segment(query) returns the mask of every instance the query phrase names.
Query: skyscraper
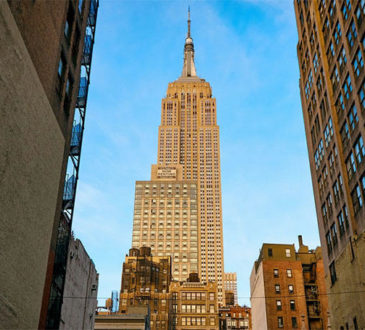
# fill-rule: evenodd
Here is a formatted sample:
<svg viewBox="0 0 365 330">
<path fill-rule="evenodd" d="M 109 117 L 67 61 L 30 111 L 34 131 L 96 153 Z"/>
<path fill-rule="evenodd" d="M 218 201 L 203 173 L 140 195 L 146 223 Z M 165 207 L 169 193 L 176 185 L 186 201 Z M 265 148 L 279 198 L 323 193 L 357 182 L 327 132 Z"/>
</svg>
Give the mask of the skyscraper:
<svg viewBox="0 0 365 330">
<path fill-rule="evenodd" d="M 221 304 L 224 296 L 223 281 L 224 268 L 223 259 L 223 245 L 220 166 L 219 133 L 216 116 L 216 100 L 212 96 L 212 91 L 209 83 L 197 76 L 194 61 L 194 46 L 190 31 L 190 12 L 189 12 L 187 36 L 185 40 L 183 69 L 180 77 L 175 81 L 168 84 L 166 97 L 162 99 L 161 116 L 161 123 L 159 128 L 157 165 L 153 167 L 152 172 L 156 174 L 155 179 L 164 180 L 169 177 L 175 180 L 179 179 L 182 184 L 196 184 L 197 191 L 196 198 L 197 208 L 190 208 L 190 218 L 194 227 L 194 220 L 197 221 L 198 257 L 198 272 L 202 281 L 216 281 L 218 286 L 218 299 Z M 151 223 L 147 221 L 144 234 L 142 225 L 138 220 L 143 219 L 135 213 L 133 231 L 133 247 L 143 246 L 142 241 L 147 246 L 157 242 L 157 235 L 151 237 Z M 162 234 L 164 238 L 161 252 L 170 255 L 174 253 L 166 247 L 172 246 L 174 238 L 166 241 L 166 230 L 157 226 L 158 235 Z M 168 220 L 168 214 L 159 213 L 162 219 Z M 172 207 L 170 216 L 176 215 L 174 207 Z M 153 202 L 153 195 L 151 195 L 148 202 Z M 167 208 L 160 211 L 168 212 Z M 187 254 L 192 251 L 186 250 Z"/>
<path fill-rule="evenodd" d="M 365 138 L 365 101 L 364 48 L 365 42 L 364 35 L 365 27 L 364 20 L 365 6 L 364 1 L 336 0 L 323 0 L 301 1 L 294 1 L 299 38 L 297 49 L 300 72 L 300 90 L 315 201 L 324 262 L 331 314 L 331 327 L 336 328 L 365 328 L 365 294 L 364 290 L 365 276 L 365 210 L 364 206 L 365 188 L 365 151 L 363 139 Z"/>
</svg>

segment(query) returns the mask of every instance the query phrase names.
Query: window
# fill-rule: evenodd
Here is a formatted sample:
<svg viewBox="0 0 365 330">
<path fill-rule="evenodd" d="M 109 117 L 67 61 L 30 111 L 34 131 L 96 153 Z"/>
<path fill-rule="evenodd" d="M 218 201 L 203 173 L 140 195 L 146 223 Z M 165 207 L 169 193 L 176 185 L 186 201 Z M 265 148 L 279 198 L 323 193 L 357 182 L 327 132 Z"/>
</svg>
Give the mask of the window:
<svg viewBox="0 0 365 330">
<path fill-rule="evenodd" d="M 64 78 L 63 77 L 65 70 L 65 61 L 63 57 L 63 56 L 62 54 L 59 61 L 58 70 L 58 75 L 60 78 Z"/>
<path fill-rule="evenodd" d="M 214 305 L 210 305 L 209 313 L 210 311 L 210 313 L 214 313 L 215 312 L 214 307 Z"/>
<path fill-rule="evenodd" d="M 350 110 L 348 116 L 348 118 L 350 126 L 351 131 L 353 131 L 358 122 L 358 117 L 357 110 L 355 105 L 353 105 Z"/>
<path fill-rule="evenodd" d="M 340 70 L 342 71 L 345 64 L 347 63 L 346 52 L 344 48 L 345 47 L 342 47 L 340 53 L 339 58 L 338 56 L 339 67 L 340 65 Z"/>
<path fill-rule="evenodd" d="M 289 294 L 293 294 L 294 292 L 294 286 L 292 285 L 288 285 L 288 290 Z"/>
<path fill-rule="evenodd" d="M 331 117 L 330 117 L 328 122 L 325 127 L 324 131 L 325 143 L 325 144 L 327 148 L 329 144 L 333 135 L 333 125 Z"/>
<path fill-rule="evenodd" d="M 356 172 L 356 167 L 355 158 L 352 152 L 351 151 L 346 161 L 346 165 L 349 178 L 350 180 Z"/>
<path fill-rule="evenodd" d="M 278 317 L 278 326 L 279 328 L 283 328 L 284 326 L 283 321 L 283 317 Z"/>
<path fill-rule="evenodd" d="M 211 292 L 210 294 L 209 292 L 209 299 L 210 301 L 214 301 L 215 297 L 215 294 Z"/>
<path fill-rule="evenodd" d="M 348 16 L 351 9 L 351 4 L 350 0 L 345 0 L 345 1 L 342 7 L 342 14 L 345 21 L 348 19 Z"/>
<path fill-rule="evenodd" d="M 268 256 L 271 257 L 273 256 L 273 252 L 271 248 L 268 248 Z"/>
<path fill-rule="evenodd" d="M 336 89 L 337 87 L 338 82 L 339 84 L 340 78 L 339 80 L 339 75 L 337 67 L 335 65 L 335 67 L 331 75 L 331 79 L 333 88 Z"/>
<path fill-rule="evenodd" d="M 318 56 L 316 52 L 313 57 L 313 64 L 315 73 L 317 73 L 318 67 Z"/>
<path fill-rule="evenodd" d="M 81 14 L 82 13 L 83 1 L 84 0 L 79 0 L 78 7 L 79 13 Z"/>
<path fill-rule="evenodd" d="M 322 215 L 324 224 L 327 224 L 328 219 L 327 216 L 327 207 L 325 203 L 322 205 Z"/>
<path fill-rule="evenodd" d="M 285 251 L 286 255 L 286 257 L 291 257 L 291 253 L 290 249 L 286 249 Z M 322 144 L 322 149 L 323 147 L 323 142 Z"/>
<path fill-rule="evenodd" d="M 333 223 L 331 226 L 331 234 L 332 238 L 333 246 L 336 246 L 337 244 L 337 232 L 336 223 Z"/>
<path fill-rule="evenodd" d="M 292 328 L 297 328 L 298 326 L 297 322 L 297 318 L 295 317 L 293 317 L 291 318 L 292 322 Z"/>
<path fill-rule="evenodd" d="M 341 210 L 337 217 L 338 223 L 339 224 L 340 236 L 342 236 L 345 232 L 344 220 L 343 213 Z"/>
<path fill-rule="evenodd" d="M 279 276 L 279 270 L 278 269 L 274 269 L 273 272 L 275 278 L 278 278 Z"/>
<path fill-rule="evenodd" d="M 352 64 L 353 66 L 354 71 L 356 76 L 359 76 L 361 71 L 362 71 L 364 65 L 362 57 L 361 50 L 359 49 L 357 53 L 355 58 L 354 59 Z"/>
<path fill-rule="evenodd" d="M 215 325 L 215 320 L 212 316 L 210 319 L 210 325 L 213 326 Z"/>
<path fill-rule="evenodd" d="M 356 158 L 359 165 L 361 163 L 365 155 L 365 149 L 364 147 L 363 140 L 362 136 L 360 136 L 355 143 L 354 147 L 355 151 Z"/>
<path fill-rule="evenodd" d="M 292 276 L 292 270 L 291 269 L 287 269 L 286 271 L 288 279 L 289 278 L 293 277 Z"/>
<path fill-rule="evenodd" d="M 326 235 L 326 239 L 327 247 L 328 254 L 329 256 L 332 252 L 332 244 L 331 235 L 329 231 L 328 231 Z"/>
<path fill-rule="evenodd" d="M 359 211 L 363 204 L 362 199 L 361 192 L 360 188 L 358 184 L 357 183 L 354 189 L 351 194 L 355 213 L 356 213 Z"/>
<path fill-rule="evenodd" d="M 343 85 L 343 89 L 344 93 L 346 99 L 349 99 L 350 95 L 352 92 L 352 88 L 351 79 L 349 75 L 350 74 L 348 74 L 345 81 Z"/>
<path fill-rule="evenodd" d="M 355 23 L 356 22 L 352 21 L 350 27 L 349 32 L 348 30 L 347 37 L 348 43 L 350 48 L 352 48 L 354 44 L 354 41 L 357 37 L 357 33 Z"/>
<path fill-rule="evenodd" d="M 350 134 L 347 122 L 345 120 L 345 122 L 340 131 L 342 142 L 344 144 L 346 144 L 350 138 Z"/>
<path fill-rule="evenodd" d="M 280 294 L 280 285 L 279 284 L 275 284 L 275 293 Z"/>
<path fill-rule="evenodd" d="M 66 39 L 69 43 L 71 37 L 73 21 L 74 21 L 74 14 L 72 6 L 73 5 L 69 5 L 67 16 L 64 29 L 64 34 L 66 38 Z"/>
<path fill-rule="evenodd" d="M 337 180 L 336 180 L 332 187 L 333 189 L 334 196 L 335 202 L 336 205 L 339 201 L 339 186 Z"/>
<path fill-rule="evenodd" d="M 336 281 L 337 279 L 335 267 L 335 263 L 333 262 L 332 262 L 329 267 L 330 271 L 330 274 L 332 286 Z"/>
<path fill-rule="evenodd" d="M 326 200 L 328 207 L 329 215 L 331 216 L 333 211 L 332 210 L 332 197 L 330 193 L 329 193 L 326 199 Z"/>
<path fill-rule="evenodd" d="M 282 310 L 282 305 L 281 300 L 277 300 L 276 303 L 277 310 L 280 311 Z"/>
<path fill-rule="evenodd" d="M 361 88 L 359 92 L 360 104 L 361 102 L 362 109 L 365 109 L 365 81 L 364 81 L 361 86 Z"/>
<path fill-rule="evenodd" d="M 290 300 L 290 309 L 293 311 L 295 311 L 296 307 L 295 302 L 295 300 Z"/>
<path fill-rule="evenodd" d="M 339 22 L 337 22 L 334 34 L 334 37 L 336 45 L 339 43 L 341 35 L 342 35 L 340 26 Z"/>
<path fill-rule="evenodd" d="M 335 55 L 335 52 L 334 47 L 332 42 L 331 42 L 329 47 L 329 51 L 332 57 L 336 56 Z"/>
<path fill-rule="evenodd" d="M 340 93 L 338 98 L 336 102 L 337 113 L 338 112 L 341 110 L 344 111 L 345 109 L 344 101 L 342 93 Z"/>
<path fill-rule="evenodd" d="M 365 1 L 363 0 L 362 0 L 360 4 L 361 5 L 358 5 L 355 11 L 355 13 L 357 20 L 359 26 L 361 26 L 362 21 L 362 17 L 365 13 Z"/>
<path fill-rule="evenodd" d="M 73 84 L 73 80 L 71 76 L 69 76 L 66 82 L 66 94 L 69 98 L 71 95 Z"/>
</svg>

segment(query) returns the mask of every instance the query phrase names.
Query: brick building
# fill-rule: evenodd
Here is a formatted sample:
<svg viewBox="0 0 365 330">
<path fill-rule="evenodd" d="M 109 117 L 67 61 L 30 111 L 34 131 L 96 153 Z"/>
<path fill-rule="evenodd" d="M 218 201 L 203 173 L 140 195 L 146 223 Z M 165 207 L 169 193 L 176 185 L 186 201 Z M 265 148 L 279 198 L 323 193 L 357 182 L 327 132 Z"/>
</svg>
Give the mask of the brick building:
<svg viewBox="0 0 365 330">
<path fill-rule="evenodd" d="M 150 247 L 142 247 L 139 249 L 133 248 L 129 250 L 129 255 L 125 257 L 125 261 L 123 264 L 122 281 L 120 295 L 119 314 L 128 312 L 129 308 L 142 305 L 148 305 L 150 310 L 150 323 L 151 329 L 168 329 L 169 325 L 169 312 L 170 308 L 169 291 L 169 287 L 171 279 L 171 261 L 169 257 L 158 257 L 152 256 Z"/>
<path fill-rule="evenodd" d="M 323 0 L 301 1 L 295 0 L 294 5 L 299 38 L 297 48 L 300 76 L 299 82 L 308 151 L 321 245 L 323 250 L 323 259 L 331 313 L 331 326 L 335 328 L 365 328 L 365 294 L 364 290 L 365 276 L 365 209 L 364 205 L 365 191 L 365 151 L 364 147 L 365 129 L 365 72 L 364 68 L 365 44 L 365 1 L 337 0 Z"/>
<path fill-rule="evenodd" d="M 217 284 L 213 282 L 200 282 L 199 278 L 197 273 L 192 273 L 186 281 L 182 282 L 171 282 L 170 289 L 170 294 L 172 306 L 171 318 L 172 324 L 172 329 L 207 329 L 211 330 L 215 329 L 219 329 L 218 306 L 218 297 Z"/>
<path fill-rule="evenodd" d="M 327 328 L 328 304 L 325 285 L 323 263 L 320 247 L 310 251 L 307 246 L 303 245 L 301 236 L 299 236 L 299 248 L 296 252 L 294 245 L 280 244 L 263 244 L 258 259 L 255 263 L 250 277 L 252 324 L 253 329 L 261 330 L 279 328 L 323 329 Z"/>
<path fill-rule="evenodd" d="M 219 314 L 220 330 L 247 329 L 252 329 L 251 318 L 251 308 L 246 306 L 241 306 L 235 305 L 237 306 L 228 306 L 219 308 Z"/>
</svg>

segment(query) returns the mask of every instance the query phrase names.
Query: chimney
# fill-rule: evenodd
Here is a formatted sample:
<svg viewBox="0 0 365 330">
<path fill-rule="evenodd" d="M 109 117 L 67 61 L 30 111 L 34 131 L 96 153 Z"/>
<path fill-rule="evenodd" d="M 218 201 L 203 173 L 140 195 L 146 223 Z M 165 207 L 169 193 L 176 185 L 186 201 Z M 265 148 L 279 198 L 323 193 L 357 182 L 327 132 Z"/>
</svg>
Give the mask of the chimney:
<svg viewBox="0 0 365 330">
<path fill-rule="evenodd" d="M 299 247 L 299 248 L 303 246 L 303 242 L 302 235 L 298 235 Z"/>
</svg>

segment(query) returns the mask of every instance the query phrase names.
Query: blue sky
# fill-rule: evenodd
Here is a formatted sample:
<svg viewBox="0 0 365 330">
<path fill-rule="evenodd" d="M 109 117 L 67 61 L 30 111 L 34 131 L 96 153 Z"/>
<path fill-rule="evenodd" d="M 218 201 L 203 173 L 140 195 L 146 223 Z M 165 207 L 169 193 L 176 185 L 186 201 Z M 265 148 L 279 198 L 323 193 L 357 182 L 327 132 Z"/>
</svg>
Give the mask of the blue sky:
<svg viewBox="0 0 365 330">
<path fill-rule="evenodd" d="M 262 243 L 297 243 L 297 235 L 302 234 L 305 243 L 313 248 L 319 244 L 319 240 L 298 85 L 299 74 L 296 53 L 297 33 L 292 0 L 202 1 L 122 1 L 103 0 L 99 9 L 87 114 L 73 229 L 76 236 L 82 240 L 99 273 L 99 306 L 115 290 L 120 290 L 122 263 L 131 243 L 134 190 L 135 180 L 150 180 L 150 166 L 157 161 L 158 126 L 160 122 L 160 106 L 169 82 L 174 81 L 181 74 L 186 23 L 187 7 L 190 3 L 197 73 L 211 84 L 217 103 L 218 122 L 220 128 L 225 271 L 237 272 L 239 303 L 249 304 L 249 275 Z"/>
</svg>

